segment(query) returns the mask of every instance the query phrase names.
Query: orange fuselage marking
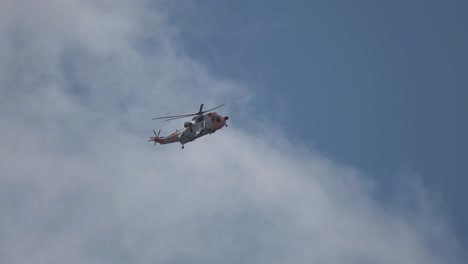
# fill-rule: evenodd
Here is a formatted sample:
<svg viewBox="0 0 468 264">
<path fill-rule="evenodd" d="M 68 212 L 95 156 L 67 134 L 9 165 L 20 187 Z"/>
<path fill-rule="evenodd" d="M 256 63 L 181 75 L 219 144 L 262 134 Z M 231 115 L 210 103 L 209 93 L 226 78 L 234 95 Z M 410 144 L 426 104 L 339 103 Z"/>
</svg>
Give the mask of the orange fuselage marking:
<svg viewBox="0 0 468 264">
<path fill-rule="evenodd" d="M 220 122 L 215 121 L 217 120 L 212 121 L 212 127 L 214 131 L 215 131 L 221 128 L 222 123 L 225 121 L 223 117 L 220 117 Z"/>
</svg>

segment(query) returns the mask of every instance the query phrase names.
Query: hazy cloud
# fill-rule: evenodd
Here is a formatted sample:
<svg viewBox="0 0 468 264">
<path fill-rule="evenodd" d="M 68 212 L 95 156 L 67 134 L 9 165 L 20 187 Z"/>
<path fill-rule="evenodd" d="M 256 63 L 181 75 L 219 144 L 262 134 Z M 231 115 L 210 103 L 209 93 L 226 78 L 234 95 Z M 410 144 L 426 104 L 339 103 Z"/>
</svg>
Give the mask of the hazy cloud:
<svg viewBox="0 0 468 264">
<path fill-rule="evenodd" d="M 284 132 L 261 120 L 241 122 L 231 115 L 232 125 L 220 132 L 191 143 L 182 151 L 179 145 L 153 146 L 146 141 L 154 127 L 163 126 L 163 133 L 179 126 L 177 122 L 170 124 L 153 123 L 153 115 L 197 111 L 198 101 L 213 105 L 243 93 L 248 87 L 240 81 L 221 79 L 210 74 L 204 65 L 186 55 L 179 42 L 177 31 L 165 22 L 164 4 L 144 1 L 24 1 L 3 1 L 0 5 L 0 130 L 0 259 L 2 263 L 268 263 L 446 263 L 459 261 L 459 245 L 431 197 L 427 197 L 421 184 L 405 190 L 403 201 L 410 200 L 413 206 L 377 202 L 375 183 L 355 169 L 338 164 L 317 153 L 290 142 Z M 244 131 L 243 125 L 256 128 Z M 246 116 L 248 109 L 238 115 Z M 230 112 L 228 107 L 219 112 Z"/>
</svg>

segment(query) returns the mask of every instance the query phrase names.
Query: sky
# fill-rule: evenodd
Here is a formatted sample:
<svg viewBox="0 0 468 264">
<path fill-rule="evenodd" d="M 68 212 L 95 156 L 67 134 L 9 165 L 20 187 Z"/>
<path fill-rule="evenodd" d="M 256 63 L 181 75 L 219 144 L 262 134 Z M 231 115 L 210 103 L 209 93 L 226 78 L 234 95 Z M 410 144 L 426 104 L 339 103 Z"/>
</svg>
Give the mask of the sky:
<svg viewBox="0 0 468 264">
<path fill-rule="evenodd" d="M 468 152 L 467 129 L 467 61 L 466 4 L 461 1 L 412 1 L 384 3 L 372 1 L 262 1 L 138 1 L 10 0 L 0 2 L 0 257 L 1 263 L 242 263 L 465 263 L 468 241 L 468 214 L 464 207 Z M 154 129 L 167 136 L 184 122 L 152 121 L 151 117 L 196 112 L 201 103 L 212 107 L 244 94 L 249 96 L 218 110 L 229 117 L 229 127 L 180 148 L 180 144 L 156 146 L 147 141 Z"/>
</svg>

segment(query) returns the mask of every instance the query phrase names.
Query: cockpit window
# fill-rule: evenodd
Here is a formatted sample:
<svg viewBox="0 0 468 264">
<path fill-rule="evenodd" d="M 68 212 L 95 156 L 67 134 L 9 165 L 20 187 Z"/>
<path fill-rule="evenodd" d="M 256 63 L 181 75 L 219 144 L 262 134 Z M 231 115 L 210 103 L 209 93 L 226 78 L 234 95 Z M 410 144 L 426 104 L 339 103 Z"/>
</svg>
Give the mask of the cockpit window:
<svg viewBox="0 0 468 264">
<path fill-rule="evenodd" d="M 212 116 L 211 114 L 211 121 L 214 122 L 221 122 L 221 116 L 217 114 L 213 114 Z"/>
</svg>

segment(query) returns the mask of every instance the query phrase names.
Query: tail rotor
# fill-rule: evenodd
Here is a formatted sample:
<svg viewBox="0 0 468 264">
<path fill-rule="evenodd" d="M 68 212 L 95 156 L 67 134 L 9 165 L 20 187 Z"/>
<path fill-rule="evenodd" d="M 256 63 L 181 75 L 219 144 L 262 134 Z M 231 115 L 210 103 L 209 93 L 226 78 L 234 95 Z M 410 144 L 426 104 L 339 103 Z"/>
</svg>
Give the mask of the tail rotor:
<svg viewBox="0 0 468 264">
<path fill-rule="evenodd" d="M 159 142 L 160 143 L 161 138 L 159 137 L 161 130 L 159 130 L 157 134 L 154 129 L 153 132 L 155 136 L 154 137 L 150 137 L 150 140 L 147 141 L 154 141 L 154 145 Z"/>
</svg>

